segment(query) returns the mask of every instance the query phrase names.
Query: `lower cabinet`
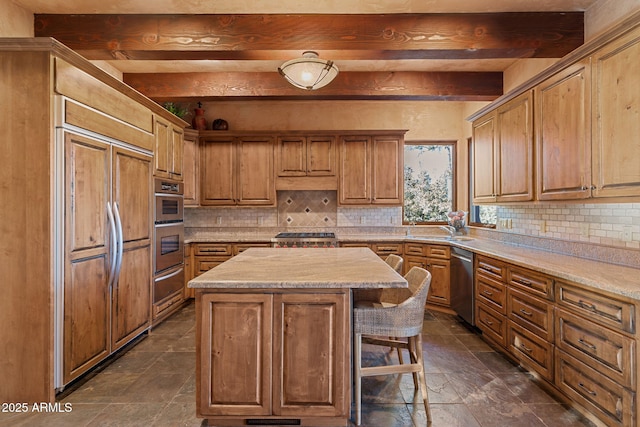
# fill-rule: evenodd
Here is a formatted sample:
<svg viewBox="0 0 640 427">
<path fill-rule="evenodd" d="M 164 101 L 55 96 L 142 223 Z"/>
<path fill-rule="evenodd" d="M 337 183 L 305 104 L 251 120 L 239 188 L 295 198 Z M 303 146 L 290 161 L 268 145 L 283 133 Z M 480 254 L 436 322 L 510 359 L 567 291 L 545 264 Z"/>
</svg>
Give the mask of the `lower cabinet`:
<svg viewBox="0 0 640 427">
<path fill-rule="evenodd" d="M 427 303 L 446 307 L 450 307 L 450 250 L 449 246 L 441 245 L 434 245 L 415 243 L 405 243 L 404 248 L 404 269 L 405 273 L 415 266 L 423 268 L 430 272 L 432 276 L 429 292 L 427 298 Z"/>
<path fill-rule="evenodd" d="M 536 373 L 550 385 L 585 410 L 596 416 L 608 427 L 637 426 L 638 387 L 636 320 L 637 301 L 585 288 L 583 286 L 477 254 L 475 267 L 476 283 L 476 324 L 485 338 L 527 369 Z"/>
<path fill-rule="evenodd" d="M 197 367 L 197 398 L 198 416 L 210 419 L 259 419 L 266 423 L 282 418 L 347 417 L 350 410 L 350 396 L 344 394 L 350 380 L 349 308 L 350 300 L 348 290 L 303 292 L 268 290 L 262 293 L 234 293 L 219 289 L 196 293 L 198 320 L 198 332 L 201 341 L 199 363 Z"/>
</svg>

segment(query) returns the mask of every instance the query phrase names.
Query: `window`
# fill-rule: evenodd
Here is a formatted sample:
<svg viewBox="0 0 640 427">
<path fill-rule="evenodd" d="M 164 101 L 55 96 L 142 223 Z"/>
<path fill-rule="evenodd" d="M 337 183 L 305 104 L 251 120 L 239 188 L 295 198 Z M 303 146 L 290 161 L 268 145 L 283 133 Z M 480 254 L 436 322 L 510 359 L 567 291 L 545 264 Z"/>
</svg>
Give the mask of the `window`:
<svg viewBox="0 0 640 427">
<path fill-rule="evenodd" d="M 473 178 L 474 174 L 473 167 L 473 146 L 472 139 L 468 138 L 469 154 L 469 204 L 470 208 L 468 225 L 482 226 L 494 229 L 497 221 L 497 207 L 494 205 L 473 205 Z"/>
<path fill-rule="evenodd" d="M 455 157 L 455 142 L 407 141 L 404 148 L 404 194 L 403 223 L 414 223 L 418 224 L 433 223 L 447 223 L 447 213 L 455 209 Z"/>
</svg>

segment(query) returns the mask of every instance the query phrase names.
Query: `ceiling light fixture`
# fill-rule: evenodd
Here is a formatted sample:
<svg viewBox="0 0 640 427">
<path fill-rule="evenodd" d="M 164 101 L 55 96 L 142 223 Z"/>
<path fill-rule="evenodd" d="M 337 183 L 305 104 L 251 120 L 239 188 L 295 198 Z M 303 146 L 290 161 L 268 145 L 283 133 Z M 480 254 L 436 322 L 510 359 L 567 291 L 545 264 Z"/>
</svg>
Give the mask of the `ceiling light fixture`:
<svg viewBox="0 0 640 427">
<path fill-rule="evenodd" d="M 290 83 L 299 88 L 307 90 L 315 90 L 325 86 L 331 82 L 338 75 L 338 69 L 333 61 L 320 59 L 315 51 L 304 51 L 302 57 L 287 61 L 278 68 L 278 72 Z"/>
</svg>

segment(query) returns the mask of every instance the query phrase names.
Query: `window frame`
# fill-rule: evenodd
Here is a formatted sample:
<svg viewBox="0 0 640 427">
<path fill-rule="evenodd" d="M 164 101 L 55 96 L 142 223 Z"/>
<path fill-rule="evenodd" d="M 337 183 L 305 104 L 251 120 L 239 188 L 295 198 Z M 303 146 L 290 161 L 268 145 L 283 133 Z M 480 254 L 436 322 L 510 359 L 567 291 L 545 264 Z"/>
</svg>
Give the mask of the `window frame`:
<svg viewBox="0 0 640 427">
<path fill-rule="evenodd" d="M 457 210 L 457 183 L 458 179 L 457 174 L 457 140 L 405 140 L 404 146 L 411 145 L 436 145 L 451 146 L 451 152 L 452 162 L 451 166 L 452 186 L 451 194 L 452 202 L 452 206 L 451 210 L 453 211 Z M 447 220 L 439 221 L 433 221 L 413 222 L 405 220 L 405 202 L 403 197 L 402 210 L 402 225 L 447 225 Z M 404 170 L 405 166 L 403 160 L 403 165 L 402 172 L 404 178 Z"/>
</svg>

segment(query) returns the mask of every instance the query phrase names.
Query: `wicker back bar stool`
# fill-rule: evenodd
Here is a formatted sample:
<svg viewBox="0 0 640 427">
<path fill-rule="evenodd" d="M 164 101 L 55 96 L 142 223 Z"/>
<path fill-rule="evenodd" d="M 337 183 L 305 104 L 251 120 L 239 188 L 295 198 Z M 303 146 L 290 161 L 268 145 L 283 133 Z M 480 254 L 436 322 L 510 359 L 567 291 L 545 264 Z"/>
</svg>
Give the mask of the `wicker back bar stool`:
<svg viewBox="0 0 640 427">
<path fill-rule="evenodd" d="M 353 289 L 353 298 L 354 302 L 367 301 L 380 302 L 383 293 L 383 289 Z M 397 273 L 402 274 L 403 262 L 403 258 L 394 254 L 390 254 L 385 258 L 385 262 L 394 269 Z"/>
<path fill-rule="evenodd" d="M 379 303 L 368 301 L 354 302 L 353 317 L 354 339 L 354 369 L 356 412 L 356 424 L 360 426 L 361 420 L 362 392 L 361 387 L 362 377 L 394 374 L 412 373 L 414 378 L 414 385 L 416 390 L 420 389 L 425 407 L 428 423 L 431 419 L 426 381 L 424 371 L 421 334 L 423 325 L 425 302 L 431 282 L 431 276 L 429 272 L 419 267 L 412 267 L 404 277 L 408 280 L 409 287 L 404 289 L 385 289 L 385 293 L 393 295 L 383 295 L 383 302 Z M 382 366 L 362 367 L 362 342 L 370 344 L 394 347 L 400 349 L 407 349 L 411 359 L 409 364 L 397 364 Z M 392 297 L 395 302 L 387 302 L 386 297 Z"/>
</svg>

